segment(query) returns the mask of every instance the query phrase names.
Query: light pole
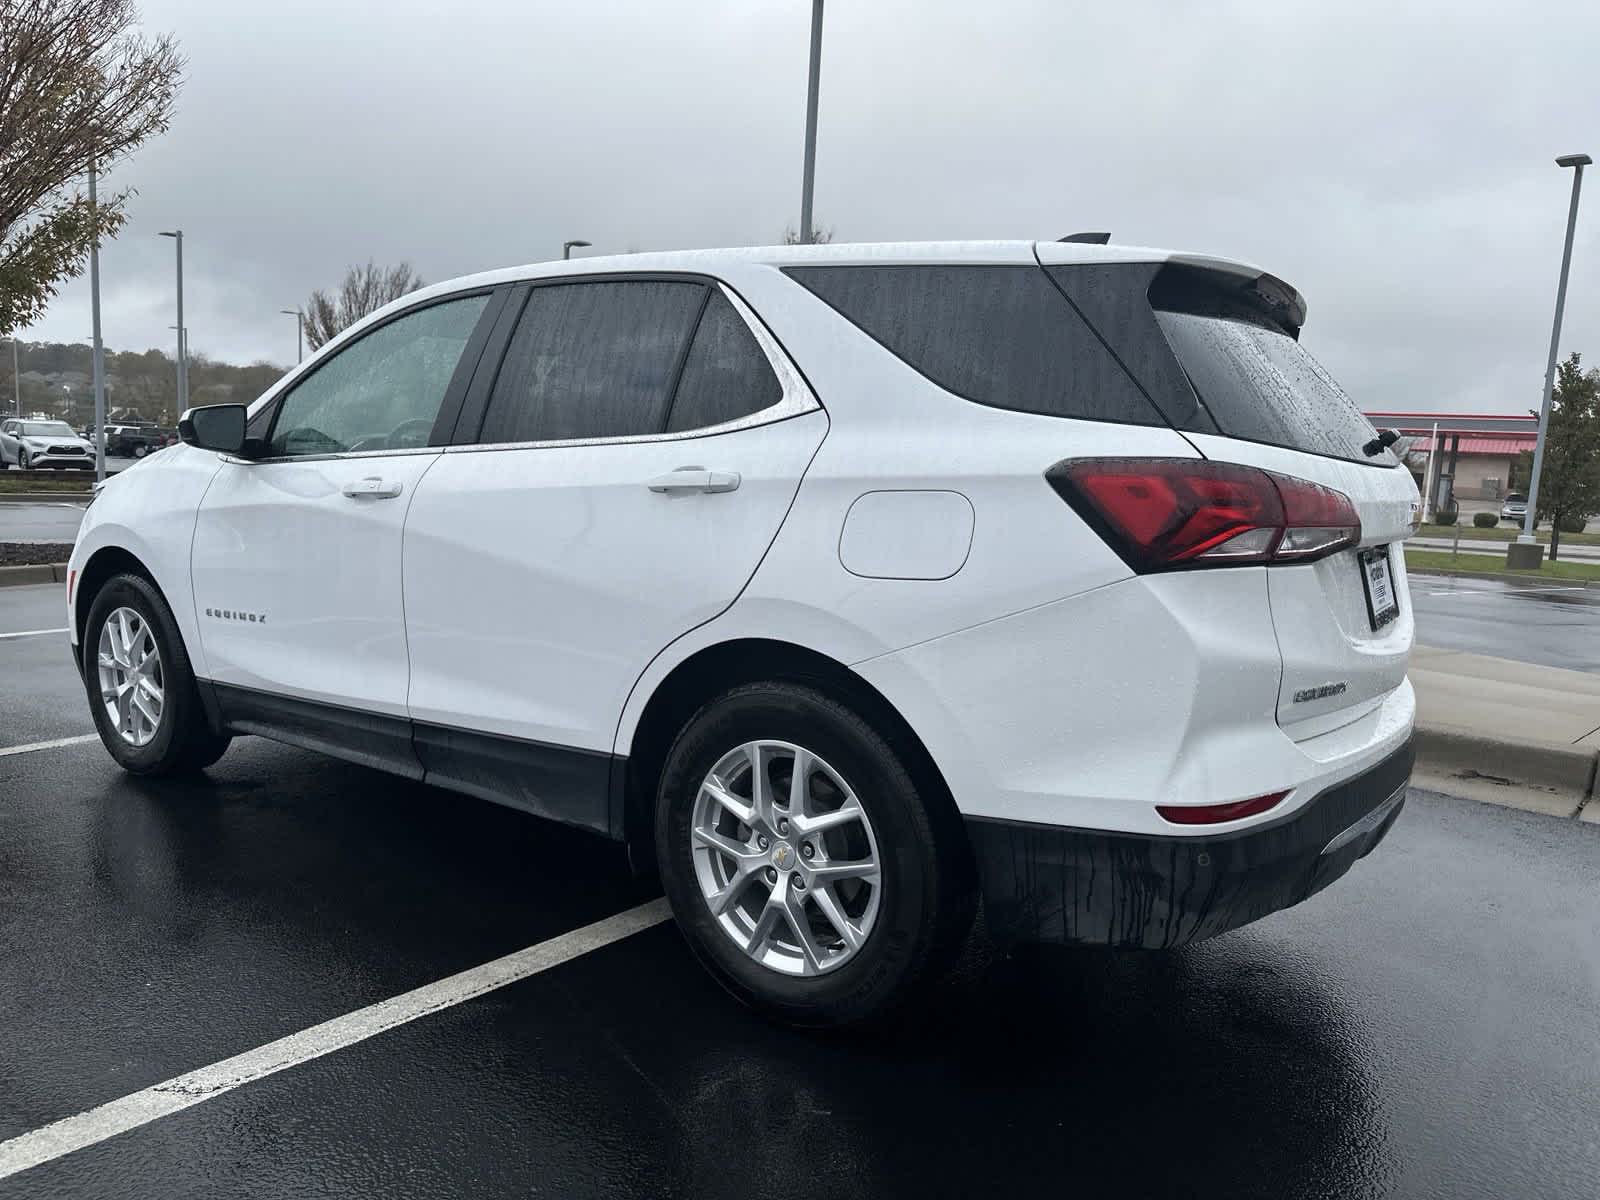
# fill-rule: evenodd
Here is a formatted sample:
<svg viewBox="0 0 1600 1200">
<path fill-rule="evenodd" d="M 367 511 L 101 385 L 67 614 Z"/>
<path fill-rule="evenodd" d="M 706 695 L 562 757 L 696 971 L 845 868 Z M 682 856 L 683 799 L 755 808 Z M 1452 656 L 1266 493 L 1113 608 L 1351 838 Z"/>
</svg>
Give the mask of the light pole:
<svg viewBox="0 0 1600 1200">
<path fill-rule="evenodd" d="M 1586 154 L 1572 154 L 1555 159 L 1557 166 L 1574 169 L 1573 181 L 1562 261 L 1560 271 L 1552 333 L 1543 388 L 1537 439 L 1532 468 L 1523 531 L 1507 551 L 1507 568 L 1540 568 L 1544 550 L 1535 540 L 1538 495 L 1550 415 L 1559 344 L 1580 194 L 1583 168 L 1594 161 Z"/>
<path fill-rule="evenodd" d="M 160 236 L 174 238 L 176 245 L 176 274 L 177 288 L 176 297 L 178 340 L 177 374 L 178 410 L 180 414 L 187 409 L 188 386 L 187 380 L 186 341 L 184 337 L 183 302 L 183 231 L 179 229 L 172 231 L 161 231 Z"/>
<path fill-rule="evenodd" d="M 297 321 L 297 364 L 303 361 L 303 315 L 301 311 L 297 310 L 280 310 L 281 314 L 294 316 Z"/>
<path fill-rule="evenodd" d="M 801 210 L 800 242 L 808 244 L 814 242 L 813 215 L 813 192 L 823 10 L 823 0 L 813 0 L 811 36 Z"/>
<path fill-rule="evenodd" d="M 12 345 L 15 410 L 15 415 L 19 418 L 21 417 L 20 394 L 20 372 L 18 354 L 18 344 L 14 332 L 10 338 Z"/>
<path fill-rule="evenodd" d="M 590 242 L 582 239 L 576 239 L 563 242 L 563 248 L 562 259 L 567 261 L 570 257 L 570 251 L 574 248 L 583 248 L 592 246 Z"/>
<path fill-rule="evenodd" d="M 98 222 L 96 184 L 96 164 L 91 162 L 88 176 L 91 219 L 95 225 L 95 236 L 90 249 L 93 354 L 92 360 L 95 430 L 96 480 L 102 482 L 105 478 L 105 447 L 104 428 L 106 409 L 98 253 Z"/>
</svg>

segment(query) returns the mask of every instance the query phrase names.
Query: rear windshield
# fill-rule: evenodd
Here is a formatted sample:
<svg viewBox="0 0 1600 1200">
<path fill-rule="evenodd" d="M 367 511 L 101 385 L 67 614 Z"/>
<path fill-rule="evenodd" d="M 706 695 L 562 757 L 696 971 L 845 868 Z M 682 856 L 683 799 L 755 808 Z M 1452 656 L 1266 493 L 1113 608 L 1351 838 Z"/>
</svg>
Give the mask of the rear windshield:
<svg viewBox="0 0 1600 1200">
<path fill-rule="evenodd" d="M 1189 288 L 1181 307 L 1164 305 L 1159 287 L 1151 292 L 1156 318 L 1198 398 L 1224 435 L 1370 464 L 1388 466 L 1398 462 L 1388 450 L 1369 457 L 1362 449 L 1376 434 L 1360 410 L 1320 363 L 1284 328 L 1252 308 L 1217 295 L 1197 300 Z"/>
</svg>

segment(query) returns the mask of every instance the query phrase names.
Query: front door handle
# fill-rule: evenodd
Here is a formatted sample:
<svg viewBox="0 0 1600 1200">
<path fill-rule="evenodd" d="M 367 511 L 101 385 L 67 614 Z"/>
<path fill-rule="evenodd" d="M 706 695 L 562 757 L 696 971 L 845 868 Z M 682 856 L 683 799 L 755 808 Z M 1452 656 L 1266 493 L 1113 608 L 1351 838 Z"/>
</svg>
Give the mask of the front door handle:
<svg viewBox="0 0 1600 1200">
<path fill-rule="evenodd" d="M 651 491 L 668 494 L 693 492 L 710 493 L 732 492 L 740 486 L 741 476 L 738 472 L 717 471 L 695 466 L 679 468 L 650 480 L 648 486 Z"/>
<path fill-rule="evenodd" d="M 387 481 L 376 475 L 347 483 L 341 491 L 344 496 L 355 499 L 384 499 L 397 497 L 401 494 L 403 485 L 397 481 Z"/>
</svg>

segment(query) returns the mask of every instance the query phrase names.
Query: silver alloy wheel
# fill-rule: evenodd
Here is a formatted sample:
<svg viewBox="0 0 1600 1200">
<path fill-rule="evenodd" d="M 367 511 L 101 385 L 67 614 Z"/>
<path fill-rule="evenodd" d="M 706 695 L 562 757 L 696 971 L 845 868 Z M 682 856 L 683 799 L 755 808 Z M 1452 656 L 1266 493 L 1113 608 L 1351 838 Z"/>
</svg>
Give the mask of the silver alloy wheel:
<svg viewBox="0 0 1600 1200">
<path fill-rule="evenodd" d="M 743 744 L 721 757 L 699 786 L 691 818 L 692 851 L 696 876 L 706 903 L 725 934 L 751 958 L 782 974 L 812 976 L 831 972 L 850 960 L 872 934 L 883 887 L 876 833 L 854 792 L 836 770 L 815 754 L 793 743 L 764 739 Z"/>
<path fill-rule="evenodd" d="M 99 636 L 98 661 L 100 690 L 109 720 L 127 744 L 142 748 L 151 741 L 160 726 L 164 699 L 164 679 L 160 654 L 152 629 L 142 615 L 134 609 L 123 607 L 115 610 L 107 617 Z"/>
</svg>

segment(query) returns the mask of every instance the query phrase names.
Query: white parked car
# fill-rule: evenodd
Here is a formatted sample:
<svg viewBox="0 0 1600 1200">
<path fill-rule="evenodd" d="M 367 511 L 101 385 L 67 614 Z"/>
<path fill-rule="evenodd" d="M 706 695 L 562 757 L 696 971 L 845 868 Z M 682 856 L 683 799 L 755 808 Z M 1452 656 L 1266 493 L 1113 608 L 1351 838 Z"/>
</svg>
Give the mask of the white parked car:
<svg viewBox="0 0 1600 1200">
<path fill-rule="evenodd" d="M 238 734 L 260 734 L 510 805 L 626 842 L 637 863 L 653 863 L 694 953 L 739 998 L 799 1025 L 840 1024 L 884 1014 L 942 968 L 962 943 L 981 895 L 989 929 L 1004 939 L 1165 948 L 1228 930 L 1308 897 L 1373 848 L 1397 816 L 1410 772 L 1414 697 L 1405 673 L 1413 632 L 1401 547 L 1418 512 L 1412 479 L 1297 338 L 1306 308 L 1294 289 L 1257 269 L 1212 259 L 1105 245 L 1002 242 L 748 249 L 550 263 L 468 277 L 409 295 L 338 337 L 254 404 L 186 413 L 180 446 L 113 478 L 87 513 L 70 563 L 69 624 L 97 724 L 109 752 L 129 771 L 152 775 L 208 766 Z"/>
<path fill-rule="evenodd" d="M 22 469 L 63 468 L 91 469 L 95 466 L 93 446 L 62 420 L 27 418 L 11 418 L 0 422 L 0 470 L 14 465 Z"/>
</svg>

